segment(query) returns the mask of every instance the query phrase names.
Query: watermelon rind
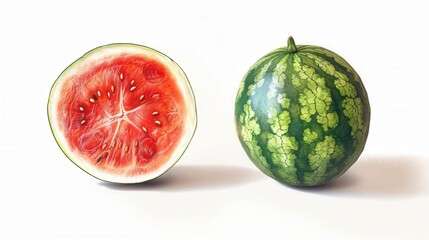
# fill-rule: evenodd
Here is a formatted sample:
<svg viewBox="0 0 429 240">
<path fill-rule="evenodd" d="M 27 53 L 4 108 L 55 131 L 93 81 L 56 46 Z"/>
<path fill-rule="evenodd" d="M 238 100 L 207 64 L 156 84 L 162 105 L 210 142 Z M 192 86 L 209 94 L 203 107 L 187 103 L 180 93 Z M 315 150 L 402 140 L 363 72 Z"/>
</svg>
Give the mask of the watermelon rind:
<svg viewBox="0 0 429 240">
<path fill-rule="evenodd" d="M 358 74 L 344 58 L 326 48 L 309 45 L 296 45 L 291 36 L 286 47 L 276 49 L 259 59 L 244 76 L 237 94 L 235 108 L 235 123 L 238 136 L 241 144 L 250 159 L 263 173 L 280 182 L 294 186 L 316 186 L 328 183 L 339 177 L 351 167 L 359 157 L 364 149 L 369 132 L 370 118 L 370 106 L 366 90 Z"/>
</svg>

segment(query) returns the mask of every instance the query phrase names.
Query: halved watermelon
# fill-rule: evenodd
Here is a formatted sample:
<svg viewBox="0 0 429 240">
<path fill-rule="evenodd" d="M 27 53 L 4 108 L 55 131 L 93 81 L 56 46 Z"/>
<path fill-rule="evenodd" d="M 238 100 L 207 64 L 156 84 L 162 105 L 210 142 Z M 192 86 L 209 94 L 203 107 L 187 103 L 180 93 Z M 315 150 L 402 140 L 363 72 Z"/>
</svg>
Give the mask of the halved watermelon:
<svg viewBox="0 0 429 240">
<path fill-rule="evenodd" d="M 55 139 L 66 156 L 79 167 L 94 177 L 105 181 L 119 183 L 139 183 L 156 178 L 172 167 L 183 154 L 191 140 L 196 128 L 197 119 L 194 95 L 189 82 L 184 72 L 175 62 L 165 55 L 153 49 L 143 46 L 131 44 L 111 44 L 94 49 L 84 55 L 64 70 L 52 86 L 48 104 L 48 118 Z"/>
</svg>

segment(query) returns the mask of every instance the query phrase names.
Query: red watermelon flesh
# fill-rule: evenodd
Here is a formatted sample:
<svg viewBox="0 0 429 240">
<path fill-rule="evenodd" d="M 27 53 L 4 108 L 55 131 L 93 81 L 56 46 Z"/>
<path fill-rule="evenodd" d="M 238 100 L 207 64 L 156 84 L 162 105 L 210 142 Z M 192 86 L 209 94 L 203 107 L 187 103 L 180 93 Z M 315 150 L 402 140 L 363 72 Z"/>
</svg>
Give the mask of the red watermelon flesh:
<svg viewBox="0 0 429 240">
<path fill-rule="evenodd" d="M 141 182 L 155 178 L 170 168 L 180 157 L 189 143 L 195 130 L 196 122 L 195 100 L 187 78 L 179 66 L 166 56 L 149 48 L 136 45 L 108 45 L 88 53 L 65 70 L 56 82 L 51 92 L 49 107 L 49 116 L 54 135 L 61 148 L 70 159 L 88 173 L 103 180 L 124 183 Z"/>
</svg>

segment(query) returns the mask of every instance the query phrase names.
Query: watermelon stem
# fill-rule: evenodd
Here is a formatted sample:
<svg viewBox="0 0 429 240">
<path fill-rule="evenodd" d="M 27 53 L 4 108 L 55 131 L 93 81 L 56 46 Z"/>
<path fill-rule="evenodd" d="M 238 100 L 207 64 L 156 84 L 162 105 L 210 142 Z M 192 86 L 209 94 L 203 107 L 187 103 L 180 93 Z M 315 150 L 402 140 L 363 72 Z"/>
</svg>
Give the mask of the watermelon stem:
<svg viewBox="0 0 429 240">
<path fill-rule="evenodd" d="M 295 42 L 293 38 L 291 37 L 293 36 L 289 36 L 287 44 L 286 50 L 291 53 L 296 53 L 298 50 L 295 44 Z"/>
</svg>

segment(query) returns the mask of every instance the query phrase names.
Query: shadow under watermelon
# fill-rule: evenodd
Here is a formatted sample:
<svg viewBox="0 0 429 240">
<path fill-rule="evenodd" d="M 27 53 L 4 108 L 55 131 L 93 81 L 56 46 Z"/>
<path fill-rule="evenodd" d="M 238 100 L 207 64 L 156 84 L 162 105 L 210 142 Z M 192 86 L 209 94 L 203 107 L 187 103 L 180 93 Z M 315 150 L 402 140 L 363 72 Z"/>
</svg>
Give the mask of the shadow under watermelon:
<svg viewBox="0 0 429 240">
<path fill-rule="evenodd" d="M 126 185 L 103 182 L 99 184 L 111 189 L 117 190 L 134 191 L 148 190 L 167 191 L 180 191 L 203 190 L 218 189 L 238 186 L 247 184 L 256 181 L 268 179 L 266 176 L 256 169 L 249 168 L 245 167 L 225 165 L 215 165 L 211 164 L 205 165 L 196 164 L 194 165 L 177 165 L 175 166 L 163 175 L 156 179 L 143 183 Z"/>
<path fill-rule="evenodd" d="M 429 187 L 427 183 L 427 164 L 422 164 L 429 161 L 429 160 L 416 156 L 365 156 L 360 159 L 342 176 L 330 183 L 325 185 L 307 188 L 293 188 L 297 190 L 305 192 L 339 197 L 370 198 L 393 198 L 391 197 L 404 198 L 413 197 L 423 195 L 429 195 Z"/>
</svg>

